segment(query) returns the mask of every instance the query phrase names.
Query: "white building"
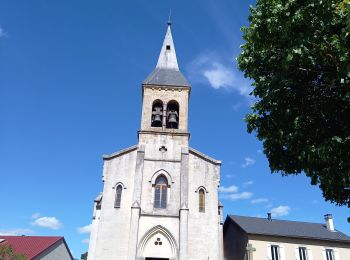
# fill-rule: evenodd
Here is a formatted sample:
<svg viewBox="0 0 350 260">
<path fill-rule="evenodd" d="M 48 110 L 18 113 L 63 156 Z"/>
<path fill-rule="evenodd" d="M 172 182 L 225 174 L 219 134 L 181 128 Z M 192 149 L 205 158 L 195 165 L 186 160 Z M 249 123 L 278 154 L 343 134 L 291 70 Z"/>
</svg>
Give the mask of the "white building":
<svg viewBox="0 0 350 260">
<path fill-rule="evenodd" d="M 230 260 L 350 260 L 350 237 L 339 231 L 334 228 L 333 219 L 331 214 L 325 215 L 326 223 L 312 223 L 272 219 L 271 214 L 266 218 L 262 218 L 230 215 L 226 218 L 224 226 L 224 245 L 225 259 Z"/>
<path fill-rule="evenodd" d="M 114 260 L 139 259 L 152 260 L 179 259 L 184 260 L 191 259 L 214 260 L 223 259 L 222 211 L 218 199 L 218 187 L 220 183 L 220 162 L 189 147 L 188 116 L 189 99 L 191 87 L 179 69 L 171 31 L 171 23 L 169 23 L 156 67 L 142 84 L 143 101 L 141 123 L 141 128 L 138 132 L 138 144 L 123 150 L 104 157 L 103 179 L 104 183 L 103 192 L 96 198 L 95 203 L 88 255 L 89 260 Z"/>
</svg>

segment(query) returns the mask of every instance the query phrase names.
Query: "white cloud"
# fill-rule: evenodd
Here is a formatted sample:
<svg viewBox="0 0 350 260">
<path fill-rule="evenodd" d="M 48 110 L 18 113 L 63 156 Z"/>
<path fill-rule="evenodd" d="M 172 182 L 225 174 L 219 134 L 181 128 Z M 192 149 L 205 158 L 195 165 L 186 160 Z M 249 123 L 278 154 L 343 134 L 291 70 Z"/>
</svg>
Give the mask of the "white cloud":
<svg viewBox="0 0 350 260">
<path fill-rule="evenodd" d="M 249 157 L 247 157 L 244 159 L 244 163 L 242 165 L 243 168 L 246 168 L 247 167 L 255 164 L 255 160 Z"/>
<path fill-rule="evenodd" d="M 41 214 L 39 213 L 36 213 L 32 214 L 31 218 L 34 219 L 35 219 L 39 218 Z"/>
<path fill-rule="evenodd" d="M 222 186 L 218 189 L 220 193 L 233 193 L 238 192 L 238 187 L 234 185 L 230 185 L 232 186 L 226 187 Z"/>
<path fill-rule="evenodd" d="M 242 106 L 242 103 L 238 103 L 233 105 L 232 104 L 232 108 L 234 111 L 238 111 Z"/>
<path fill-rule="evenodd" d="M 229 179 L 233 178 L 235 175 L 230 174 L 226 174 L 225 177 Z"/>
<path fill-rule="evenodd" d="M 27 235 L 32 233 L 34 232 L 30 229 L 14 229 L 12 230 L 0 230 L 0 235 L 3 236 L 12 236 Z"/>
<path fill-rule="evenodd" d="M 231 61 L 225 62 L 221 60 L 219 55 L 214 52 L 207 52 L 200 55 L 188 66 L 189 74 L 193 81 L 198 81 L 204 83 L 209 83 L 212 88 L 216 89 L 220 89 L 233 90 L 237 92 L 241 95 L 247 97 L 252 90 L 251 84 L 235 66 L 235 62 Z"/>
<path fill-rule="evenodd" d="M 252 204 L 265 203 L 269 202 L 270 201 L 266 198 L 260 198 L 252 200 L 251 201 Z"/>
<path fill-rule="evenodd" d="M 242 186 L 245 187 L 250 186 L 248 185 L 253 185 L 254 182 L 252 181 L 246 181 L 248 182 L 244 182 Z"/>
<path fill-rule="evenodd" d="M 80 242 L 87 244 L 89 244 L 89 239 L 87 238 L 85 239 L 84 239 Z"/>
<path fill-rule="evenodd" d="M 55 217 L 43 217 L 35 219 L 35 221 L 31 223 L 34 226 L 42 227 L 51 229 L 55 230 L 59 229 L 63 226 L 61 222 Z"/>
<path fill-rule="evenodd" d="M 0 26 L 0 38 L 3 38 L 7 36 L 7 34 L 1 25 Z"/>
<path fill-rule="evenodd" d="M 77 229 L 79 234 L 80 232 L 81 234 L 85 233 L 89 233 L 91 232 L 92 224 L 87 225 L 82 227 L 80 227 Z"/>
<path fill-rule="evenodd" d="M 234 200 L 232 201 L 237 200 L 242 200 L 251 198 L 253 195 L 253 193 L 249 192 L 240 192 L 242 193 L 238 193 L 226 194 L 222 196 L 223 199 Z"/>
<path fill-rule="evenodd" d="M 291 209 L 289 206 L 278 206 L 278 207 L 271 209 L 271 213 L 273 217 L 276 217 L 285 216 L 289 214 Z"/>
</svg>

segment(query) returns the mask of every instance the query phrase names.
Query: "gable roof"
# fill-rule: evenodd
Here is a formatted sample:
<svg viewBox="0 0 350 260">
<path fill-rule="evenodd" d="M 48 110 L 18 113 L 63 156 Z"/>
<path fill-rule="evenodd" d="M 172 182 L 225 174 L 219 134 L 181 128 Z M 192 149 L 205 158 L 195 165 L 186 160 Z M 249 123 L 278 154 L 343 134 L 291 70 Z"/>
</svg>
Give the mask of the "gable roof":
<svg viewBox="0 0 350 260">
<path fill-rule="evenodd" d="M 11 245 L 15 252 L 25 254 L 29 260 L 33 259 L 59 242 L 63 241 L 70 255 L 71 254 L 65 241 L 63 237 L 54 236 L 50 237 L 46 236 L 0 236 L 0 240 L 3 240 L 0 245 Z M 72 255 L 70 259 L 73 259 Z"/>
<path fill-rule="evenodd" d="M 350 243 L 350 237 L 343 233 L 337 230 L 333 231 L 328 230 L 325 224 L 317 223 L 300 222 L 294 221 L 280 220 L 272 219 L 271 221 L 266 218 L 249 217 L 245 216 L 229 215 L 227 218 L 239 226 L 242 230 L 248 234 L 261 235 L 275 236 L 286 237 L 303 238 L 321 240 L 344 242 Z"/>
</svg>

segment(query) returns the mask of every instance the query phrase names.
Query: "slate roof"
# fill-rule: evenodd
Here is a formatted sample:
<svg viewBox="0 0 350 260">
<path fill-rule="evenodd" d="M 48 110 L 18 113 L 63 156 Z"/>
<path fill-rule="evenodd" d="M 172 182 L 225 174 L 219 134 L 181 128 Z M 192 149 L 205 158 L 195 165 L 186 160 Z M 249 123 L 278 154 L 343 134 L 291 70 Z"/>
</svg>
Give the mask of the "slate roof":
<svg viewBox="0 0 350 260">
<path fill-rule="evenodd" d="M 325 224 L 281 220 L 272 219 L 272 222 L 266 218 L 249 217 L 245 216 L 229 215 L 228 218 L 235 223 L 248 234 L 261 235 L 288 237 L 303 238 L 321 240 L 335 241 L 344 242 L 350 242 L 350 237 L 343 233 L 337 230 L 333 232 L 328 230 Z"/>
<path fill-rule="evenodd" d="M 183 75 L 179 70 L 171 69 L 169 69 L 155 68 L 151 74 L 143 81 L 143 84 L 147 85 L 151 85 L 172 86 L 181 86 L 179 87 L 187 86 L 191 86 Z"/>
<path fill-rule="evenodd" d="M 188 87 L 190 86 L 188 82 L 180 71 L 178 64 L 177 59 L 174 42 L 172 37 L 171 28 L 171 23 L 169 20 L 166 33 L 160 53 L 156 67 L 152 72 L 143 82 L 144 85 L 172 86 L 184 87 Z"/>
<path fill-rule="evenodd" d="M 50 237 L 46 236 L 0 236 L 0 245 L 11 245 L 16 253 L 21 253 L 26 255 L 28 260 L 33 260 L 39 255 L 60 241 L 63 240 L 70 255 L 71 254 L 65 241 L 63 237 L 53 236 Z M 72 255 L 70 259 L 73 259 Z"/>
</svg>

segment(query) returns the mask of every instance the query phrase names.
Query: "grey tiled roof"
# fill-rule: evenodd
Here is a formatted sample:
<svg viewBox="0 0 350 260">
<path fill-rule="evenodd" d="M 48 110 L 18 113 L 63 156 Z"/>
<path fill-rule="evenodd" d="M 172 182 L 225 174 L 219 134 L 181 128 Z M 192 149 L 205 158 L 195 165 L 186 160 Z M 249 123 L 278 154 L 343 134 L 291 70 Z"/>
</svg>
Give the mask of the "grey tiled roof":
<svg viewBox="0 0 350 260">
<path fill-rule="evenodd" d="M 155 68 L 153 72 L 143 81 L 143 84 L 150 85 L 172 86 L 181 86 L 179 87 L 186 86 L 190 86 L 188 82 L 181 72 L 178 70 L 173 69 Z"/>
<path fill-rule="evenodd" d="M 249 217 L 245 216 L 229 215 L 229 218 L 244 230 L 247 234 L 266 235 L 275 236 L 304 238 L 322 240 L 328 240 L 346 242 L 350 242 L 350 237 L 343 233 L 337 230 L 333 232 L 328 230 L 327 229 L 325 224 L 281 220 L 272 219 L 272 221 L 270 221 L 266 218 Z"/>
</svg>

